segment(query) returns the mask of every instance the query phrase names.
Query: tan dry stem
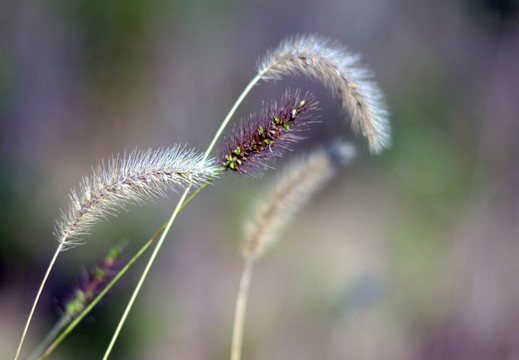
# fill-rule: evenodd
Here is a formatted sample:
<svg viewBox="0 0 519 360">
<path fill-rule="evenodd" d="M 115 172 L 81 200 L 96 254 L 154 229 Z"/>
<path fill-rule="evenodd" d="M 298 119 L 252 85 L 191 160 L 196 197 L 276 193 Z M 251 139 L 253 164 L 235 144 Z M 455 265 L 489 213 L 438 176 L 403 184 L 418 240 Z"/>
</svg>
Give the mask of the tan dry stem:
<svg viewBox="0 0 519 360">
<path fill-rule="evenodd" d="M 250 284 L 254 262 L 255 258 L 246 258 L 244 264 L 241 276 L 237 299 L 235 309 L 233 331 L 232 338 L 231 353 L 230 360 L 239 360 L 241 359 L 243 335 L 246 310 L 248 298 Z"/>
</svg>

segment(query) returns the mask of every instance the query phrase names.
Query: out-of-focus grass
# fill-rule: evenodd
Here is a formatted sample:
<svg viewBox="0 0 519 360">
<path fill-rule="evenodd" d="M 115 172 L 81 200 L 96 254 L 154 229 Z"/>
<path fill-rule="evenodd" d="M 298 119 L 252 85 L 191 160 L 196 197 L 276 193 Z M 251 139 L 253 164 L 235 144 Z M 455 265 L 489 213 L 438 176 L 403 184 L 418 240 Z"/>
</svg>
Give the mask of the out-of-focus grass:
<svg viewBox="0 0 519 360">
<path fill-rule="evenodd" d="M 489 359 L 515 358 L 518 313 L 514 280 L 518 212 L 516 124 L 512 116 L 518 112 L 514 82 L 519 51 L 513 2 L 417 2 L 410 6 L 402 2 L 354 1 L 322 3 L 316 1 L 247 3 L 232 2 L 126 1 L 52 1 L 37 6 L 28 1 L 4 3 L 0 26 L 0 218 L 0 313 L 3 320 L 0 357 L 11 358 L 30 302 L 54 246 L 52 228 L 60 207 L 66 208 L 66 195 L 100 158 L 135 147 L 156 147 L 180 142 L 203 148 L 230 104 L 254 72 L 254 59 L 288 34 L 316 32 L 351 46 L 376 73 L 392 114 L 393 148 L 377 160 L 362 153 L 356 165 L 343 172 L 296 220 L 281 242 L 256 268 L 245 332 L 246 358 L 385 358 L 472 358 L 484 355 Z M 238 245 L 240 221 L 254 192 L 273 174 L 268 172 L 263 180 L 221 178 L 183 212 L 118 343 L 113 358 L 224 358 L 230 341 L 232 310 L 240 268 Z M 136 210 L 97 226 L 84 247 L 69 251 L 61 258 L 38 310 L 35 326 L 29 333 L 28 349 L 35 344 L 56 317 L 58 296 L 85 264 L 92 263 L 111 244 L 125 237 L 134 250 L 165 221 L 176 196 Z M 78 357 L 78 347 L 88 359 L 101 353 L 126 300 L 135 275 L 130 273 L 117 297 L 110 297 L 56 353 L 56 358 Z M 247 105 L 277 97 L 277 93 L 264 97 L 272 83 L 256 88 Z M 335 126 L 340 122 L 326 117 L 323 122 Z M 260 109 L 243 108 L 243 114 Z M 327 134 L 315 126 L 323 139 Z"/>
</svg>

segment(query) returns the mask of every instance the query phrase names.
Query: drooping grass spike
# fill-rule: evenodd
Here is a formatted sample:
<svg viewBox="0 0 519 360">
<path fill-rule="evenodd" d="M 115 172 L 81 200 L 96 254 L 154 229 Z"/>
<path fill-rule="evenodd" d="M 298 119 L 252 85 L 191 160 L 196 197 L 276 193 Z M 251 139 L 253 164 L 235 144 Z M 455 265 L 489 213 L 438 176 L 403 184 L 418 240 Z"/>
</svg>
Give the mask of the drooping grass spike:
<svg viewBox="0 0 519 360">
<path fill-rule="evenodd" d="M 276 49 L 270 51 L 257 63 L 258 78 L 265 80 L 277 80 L 285 76 L 301 74 L 312 80 L 319 81 L 332 92 L 334 96 L 340 99 L 344 109 L 351 118 L 352 128 L 367 138 L 371 152 L 377 154 L 390 145 L 390 127 L 384 97 L 379 88 L 373 80 L 371 72 L 359 65 L 359 56 L 352 54 L 343 46 L 316 35 L 303 35 L 286 38 Z"/>
</svg>

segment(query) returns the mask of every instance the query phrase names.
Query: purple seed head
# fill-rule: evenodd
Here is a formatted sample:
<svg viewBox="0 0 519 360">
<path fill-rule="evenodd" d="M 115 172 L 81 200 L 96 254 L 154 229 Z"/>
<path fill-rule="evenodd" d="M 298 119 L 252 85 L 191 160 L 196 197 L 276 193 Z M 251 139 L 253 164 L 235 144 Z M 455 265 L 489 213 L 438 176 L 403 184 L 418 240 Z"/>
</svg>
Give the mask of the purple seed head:
<svg viewBox="0 0 519 360">
<path fill-rule="evenodd" d="M 301 99 L 299 90 L 292 91 L 287 89 L 278 105 L 275 101 L 264 107 L 260 115 L 251 117 L 250 121 L 239 129 L 234 129 L 234 135 L 230 138 L 226 138 L 220 157 L 220 163 L 226 169 L 247 175 L 256 175 L 261 168 L 266 168 L 269 161 L 281 156 L 291 143 L 302 139 L 297 133 L 308 129 L 308 124 L 314 121 L 316 117 L 311 113 L 317 109 L 318 102 L 312 94 L 307 93 Z"/>
<path fill-rule="evenodd" d="M 111 248 L 105 258 L 96 265 L 91 268 L 88 272 L 84 274 L 78 285 L 66 301 L 64 305 L 64 311 L 67 316 L 74 317 L 80 313 L 109 283 L 117 274 L 125 264 L 125 246 L 118 245 Z"/>
</svg>

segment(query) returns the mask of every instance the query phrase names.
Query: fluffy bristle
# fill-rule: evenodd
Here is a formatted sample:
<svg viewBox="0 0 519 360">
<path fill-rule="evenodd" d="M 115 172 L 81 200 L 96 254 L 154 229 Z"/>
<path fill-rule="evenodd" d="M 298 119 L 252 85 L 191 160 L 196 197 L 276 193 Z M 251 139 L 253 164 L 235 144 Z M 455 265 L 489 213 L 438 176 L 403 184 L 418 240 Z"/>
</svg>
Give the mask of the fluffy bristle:
<svg viewBox="0 0 519 360">
<path fill-rule="evenodd" d="M 275 49 L 267 54 L 258 64 L 258 74 L 265 80 L 276 80 L 284 76 L 301 74 L 313 80 L 319 81 L 341 100 L 344 109 L 350 114 L 353 130 L 361 132 L 363 136 L 367 138 L 372 153 L 378 153 L 390 145 L 390 127 L 382 93 L 372 79 L 371 73 L 359 65 L 359 57 L 350 53 L 343 47 L 318 36 L 310 35 L 292 37 L 285 40 Z"/>
<path fill-rule="evenodd" d="M 68 212 L 63 213 L 55 232 L 59 242 L 64 244 L 66 248 L 77 244 L 78 239 L 89 231 L 92 226 L 108 215 L 115 214 L 124 209 L 131 204 L 141 204 L 158 197 L 165 197 L 168 190 L 173 190 L 185 187 L 192 181 L 196 186 L 206 181 L 219 169 L 214 159 L 209 159 L 204 162 L 200 153 L 178 146 L 165 149 L 141 151 L 137 150 L 132 152 L 128 156 L 111 158 L 107 163 L 101 162 L 91 176 L 83 179 L 80 184 L 79 191 L 73 190 L 70 195 L 71 201 Z"/>
<path fill-rule="evenodd" d="M 268 162 L 281 155 L 288 148 L 290 143 L 302 139 L 297 133 L 308 128 L 307 125 L 315 119 L 312 112 L 317 109 L 318 102 L 312 94 L 308 93 L 300 99 L 300 90 L 293 91 L 286 90 L 279 105 L 275 101 L 264 108 L 259 116 L 252 116 L 245 126 L 235 130 L 233 136 L 225 141 L 220 157 L 220 163 L 226 169 L 248 175 L 256 175 L 260 169 L 268 166 Z"/>
</svg>

